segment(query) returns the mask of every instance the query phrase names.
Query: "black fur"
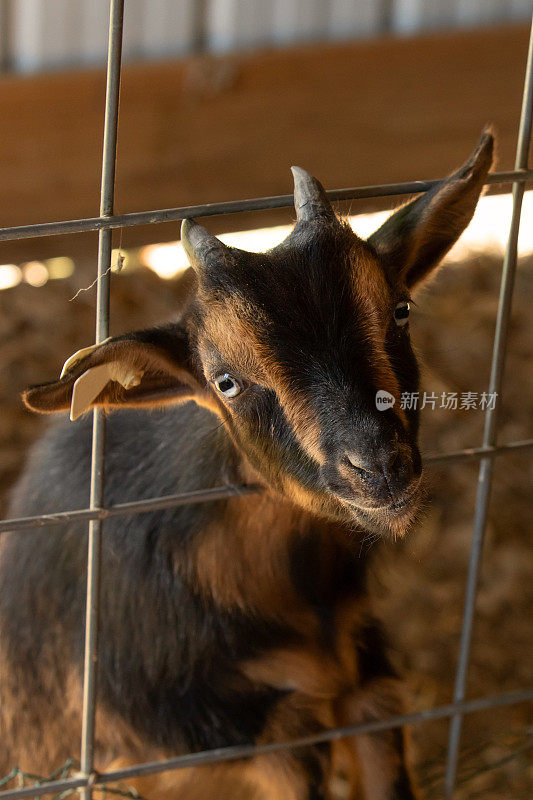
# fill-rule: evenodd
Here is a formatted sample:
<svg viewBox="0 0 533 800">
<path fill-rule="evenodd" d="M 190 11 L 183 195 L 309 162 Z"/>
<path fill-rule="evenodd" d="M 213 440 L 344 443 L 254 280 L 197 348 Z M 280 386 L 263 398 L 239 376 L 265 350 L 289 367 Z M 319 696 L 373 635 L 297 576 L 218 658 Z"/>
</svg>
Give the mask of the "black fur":
<svg viewBox="0 0 533 800">
<path fill-rule="evenodd" d="M 289 629 L 244 613 L 226 613 L 207 604 L 184 577 L 189 542 L 210 519 L 220 514 L 220 503 L 194 505 L 105 521 L 103 539 L 102 626 L 99 667 L 99 686 L 102 702 L 133 725 L 151 743 L 176 752 L 252 742 L 262 728 L 266 714 L 281 693 L 235 678 L 233 664 L 268 648 L 290 644 L 295 636 Z M 5 622 L 3 646 L 26 691 L 39 693 L 38 674 L 34 671 L 44 652 L 54 650 L 68 655 L 81 671 L 86 559 L 86 522 L 65 528 L 59 526 L 8 536 L 0 565 L 0 613 Z M 109 504 L 152 496 L 156 482 L 162 494 L 189 491 L 225 482 L 233 455 L 232 446 L 212 415 L 191 403 L 166 412 L 119 411 L 108 419 L 105 502 Z M 15 515 L 70 510 L 87 505 L 90 463 L 90 418 L 72 424 L 64 419 L 54 425 L 32 453 L 30 470 L 16 491 L 10 511 Z M 49 477 L 52 485 L 42 485 L 43 469 Z M 213 461 L 213 450 L 221 456 Z"/>
</svg>

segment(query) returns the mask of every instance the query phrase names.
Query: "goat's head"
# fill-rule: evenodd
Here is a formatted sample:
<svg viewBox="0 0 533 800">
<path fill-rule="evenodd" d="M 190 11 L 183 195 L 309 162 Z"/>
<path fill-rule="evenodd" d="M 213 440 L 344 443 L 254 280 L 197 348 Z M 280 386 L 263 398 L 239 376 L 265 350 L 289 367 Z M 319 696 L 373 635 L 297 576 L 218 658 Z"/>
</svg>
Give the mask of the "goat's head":
<svg viewBox="0 0 533 800">
<path fill-rule="evenodd" d="M 180 323 L 116 337 L 79 353 L 67 363 L 60 381 L 29 389 L 24 396 L 28 407 L 44 412 L 72 408 L 75 414 L 92 406 L 154 406 L 194 399 L 219 414 L 250 467 L 270 486 L 305 507 L 324 514 L 339 517 L 374 530 L 403 533 L 413 519 L 420 496 L 421 461 L 417 446 L 418 411 L 401 409 L 400 395 L 418 390 L 418 366 L 410 343 L 408 320 L 410 293 L 435 267 L 470 221 L 492 160 L 493 138 L 485 132 L 472 156 L 458 171 L 394 213 L 366 242 L 359 238 L 334 212 L 320 183 L 302 169 L 293 167 L 297 224 L 284 242 L 265 254 L 255 254 L 227 246 L 194 221 L 184 220 L 181 239 L 197 276 L 197 291 Z M 383 390 L 396 401 L 383 408 L 375 398 Z"/>
</svg>

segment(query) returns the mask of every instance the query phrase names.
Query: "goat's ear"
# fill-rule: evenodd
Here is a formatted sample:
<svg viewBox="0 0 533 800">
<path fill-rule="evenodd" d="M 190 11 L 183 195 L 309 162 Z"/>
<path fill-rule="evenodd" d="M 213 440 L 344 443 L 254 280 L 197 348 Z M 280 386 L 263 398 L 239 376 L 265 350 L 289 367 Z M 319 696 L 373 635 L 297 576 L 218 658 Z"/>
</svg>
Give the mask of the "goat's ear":
<svg viewBox="0 0 533 800">
<path fill-rule="evenodd" d="M 409 289 L 425 278 L 454 244 L 471 220 L 493 159 L 494 139 L 491 131 L 485 130 L 476 148 L 465 164 L 447 178 L 440 181 L 428 191 L 394 213 L 368 240 L 381 256 L 386 268 L 398 274 Z"/>
<path fill-rule="evenodd" d="M 23 393 L 23 400 L 28 408 L 43 414 L 71 409 L 71 419 L 75 419 L 94 406 L 108 407 L 156 407 L 192 399 L 207 401 L 207 394 L 193 362 L 186 330 L 177 323 L 165 326 L 139 331 L 108 339 L 103 343 L 80 350 L 68 359 L 58 381 L 31 387 Z"/>
</svg>

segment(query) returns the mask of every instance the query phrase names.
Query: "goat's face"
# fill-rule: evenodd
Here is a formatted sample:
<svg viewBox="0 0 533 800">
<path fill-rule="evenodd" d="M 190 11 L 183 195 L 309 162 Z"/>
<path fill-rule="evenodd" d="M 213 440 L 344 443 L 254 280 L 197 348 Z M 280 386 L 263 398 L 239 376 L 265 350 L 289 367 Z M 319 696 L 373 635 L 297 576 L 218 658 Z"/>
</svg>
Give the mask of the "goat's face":
<svg viewBox="0 0 533 800">
<path fill-rule="evenodd" d="M 418 372 L 406 322 L 410 292 L 401 277 L 387 270 L 375 248 L 358 237 L 331 213 L 299 221 L 287 241 L 265 255 L 248 253 L 225 247 L 193 223 L 186 226 L 183 234 L 200 278 L 193 320 L 198 355 L 212 396 L 232 435 L 252 466 L 272 485 L 300 503 L 352 518 L 366 525 L 386 524 L 398 530 L 412 515 L 419 495 L 420 459 L 416 444 L 417 414 L 400 409 L 400 394 L 418 389 Z M 394 405 L 383 410 L 376 405 L 376 392 L 386 390 L 395 400 Z"/>
<path fill-rule="evenodd" d="M 401 408 L 401 395 L 419 390 L 417 362 L 410 343 L 408 319 L 410 290 L 432 269 L 457 238 L 471 218 L 491 160 L 492 138 L 486 134 L 472 157 L 457 173 L 397 213 L 366 242 L 357 237 L 348 225 L 336 217 L 320 184 L 303 170 L 294 167 L 297 224 L 286 241 L 266 254 L 253 254 L 227 247 L 195 222 L 185 221 L 182 238 L 199 280 L 194 318 L 197 351 L 217 408 L 243 453 L 268 483 L 306 507 L 347 518 L 370 529 L 403 533 L 414 518 L 420 498 L 421 462 L 417 445 L 418 411 Z M 390 401 L 383 406 L 380 397 Z"/>
<path fill-rule="evenodd" d="M 486 132 L 471 158 L 455 173 L 397 212 L 366 242 L 359 238 L 335 215 L 320 184 L 303 170 L 294 168 L 297 223 L 286 241 L 264 255 L 228 248 L 196 222 L 185 220 L 181 238 L 198 278 L 195 298 L 181 324 L 116 338 L 70 366 L 63 380 L 64 388 L 103 362 L 129 370 L 127 381 L 113 366 L 110 383 L 95 399 L 103 405 L 148 404 L 194 398 L 219 413 L 248 464 L 272 487 L 306 508 L 353 522 L 372 530 L 403 533 L 415 515 L 420 496 L 421 465 L 417 442 L 418 411 L 401 409 L 401 395 L 418 391 L 418 367 L 410 342 L 408 322 L 410 291 L 433 269 L 470 221 L 491 162 L 493 140 Z M 36 399 L 41 387 L 25 395 L 30 407 L 48 411 Z M 384 406 L 379 401 L 380 393 L 390 400 Z"/>
</svg>

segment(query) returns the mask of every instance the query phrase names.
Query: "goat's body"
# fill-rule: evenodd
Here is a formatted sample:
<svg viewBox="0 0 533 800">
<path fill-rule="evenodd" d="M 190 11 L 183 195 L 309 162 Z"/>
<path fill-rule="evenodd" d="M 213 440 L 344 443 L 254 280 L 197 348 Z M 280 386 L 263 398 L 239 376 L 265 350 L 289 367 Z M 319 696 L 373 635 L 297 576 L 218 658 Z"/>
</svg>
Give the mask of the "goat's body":
<svg viewBox="0 0 533 800">
<path fill-rule="evenodd" d="M 400 396 L 419 391 L 419 371 L 408 333 L 409 293 L 438 263 L 471 219 L 492 159 L 493 137 L 486 131 L 470 159 L 459 170 L 392 215 L 365 243 L 337 218 L 320 183 L 302 169 L 293 167 L 296 226 L 283 243 L 262 255 L 229 248 L 192 220 L 184 220 L 181 239 L 196 274 L 180 318 L 165 325 L 112 337 L 69 358 L 59 380 L 31 388 L 23 395 L 29 407 L 44 412 L 70 409 L 75 417 L 94 405 L 108 408 L 171 405 L 165 412 L 120 411 L 108 420 L 105 503 L 112 504 L 247 480 L 261 482 L 263 494 L 107 520 L 104 524 L 95 766 L 98 771 L 167 755 L 231 745 L 282 742 L 328 728 L 388 717 L 401 711 L 396 679 L 387 659 L 379 626 L 372 617 L 366 585 L 366 555 L 360 553 L 364 532 L 404 535 L 413 521 L 420 501 L 421 461 L 417 445 L 418 409 L 401 407 Z M 30 772 L 49 773 L 79 749 L 85 596 L 86 522 L 4 536 L 0 553 L 0 770 L 18 764 Z M 413 800 L 399 730 L 345 739 L 340 748 L 325 744 L 291 749 L 207 768 L 193 768 L 134 783 L 151 800 L 326 800 L 334 772 L 344 771 L 351 800 Z M 84 508 L 89 501 L 90 419 L 77 424 L 60 423 L 41 440 L 15 493 L 11 513 L 16 516 Z M 192 399 L 217 416 L 186 402 Z M 386 395 L 388 407 L 376 405 Z"/>
<path fill-rule="evenodd" d="M 102 604 L 99 664 L 98 768 L 176 753 L 304 735 L 326 727 L 399 710 L 391 696 L 393 677 L 384 652 L 379 629 L 368 613 L 365 585 L 366 566 L 357 540 L 347 527 L 321 520 L 268 493 L 258 497 L 240 498 L 106 520 L 103 541 Z M 0 770 L 5 772 L 16 763 L 34 772 L 49 773 L 78 750 L 85 603 L 86 522 L 6 535 L 0 551 L 0 630 L 3 662 L 0 707 Z M 109 417 L 105 501 L 109 504 L 153 496 L 186 491 L 242 480 L 242 463 L 225 430 L 213 415 L 191 403 L 162 412 L 124 411 Z M 79 508 L 87 506 L 90 464 L 90 418 L 73 425 L 64 420 L 53 426 L 36 447 L 28 469 L 14 495 L 11 513 L 18 516 Z M 326 772 L 322 749 L 295 753 L 293 771 L 300 783 L 317 782 L 317 773 Z M 282 780 L 256 759 L 257 770 L 247 778 L 253 786 Z M 386 707 L 380 712 L 380 689 L 370 702 L 366 684 L 377 688 L 382 680 Z"/>
</svg>

